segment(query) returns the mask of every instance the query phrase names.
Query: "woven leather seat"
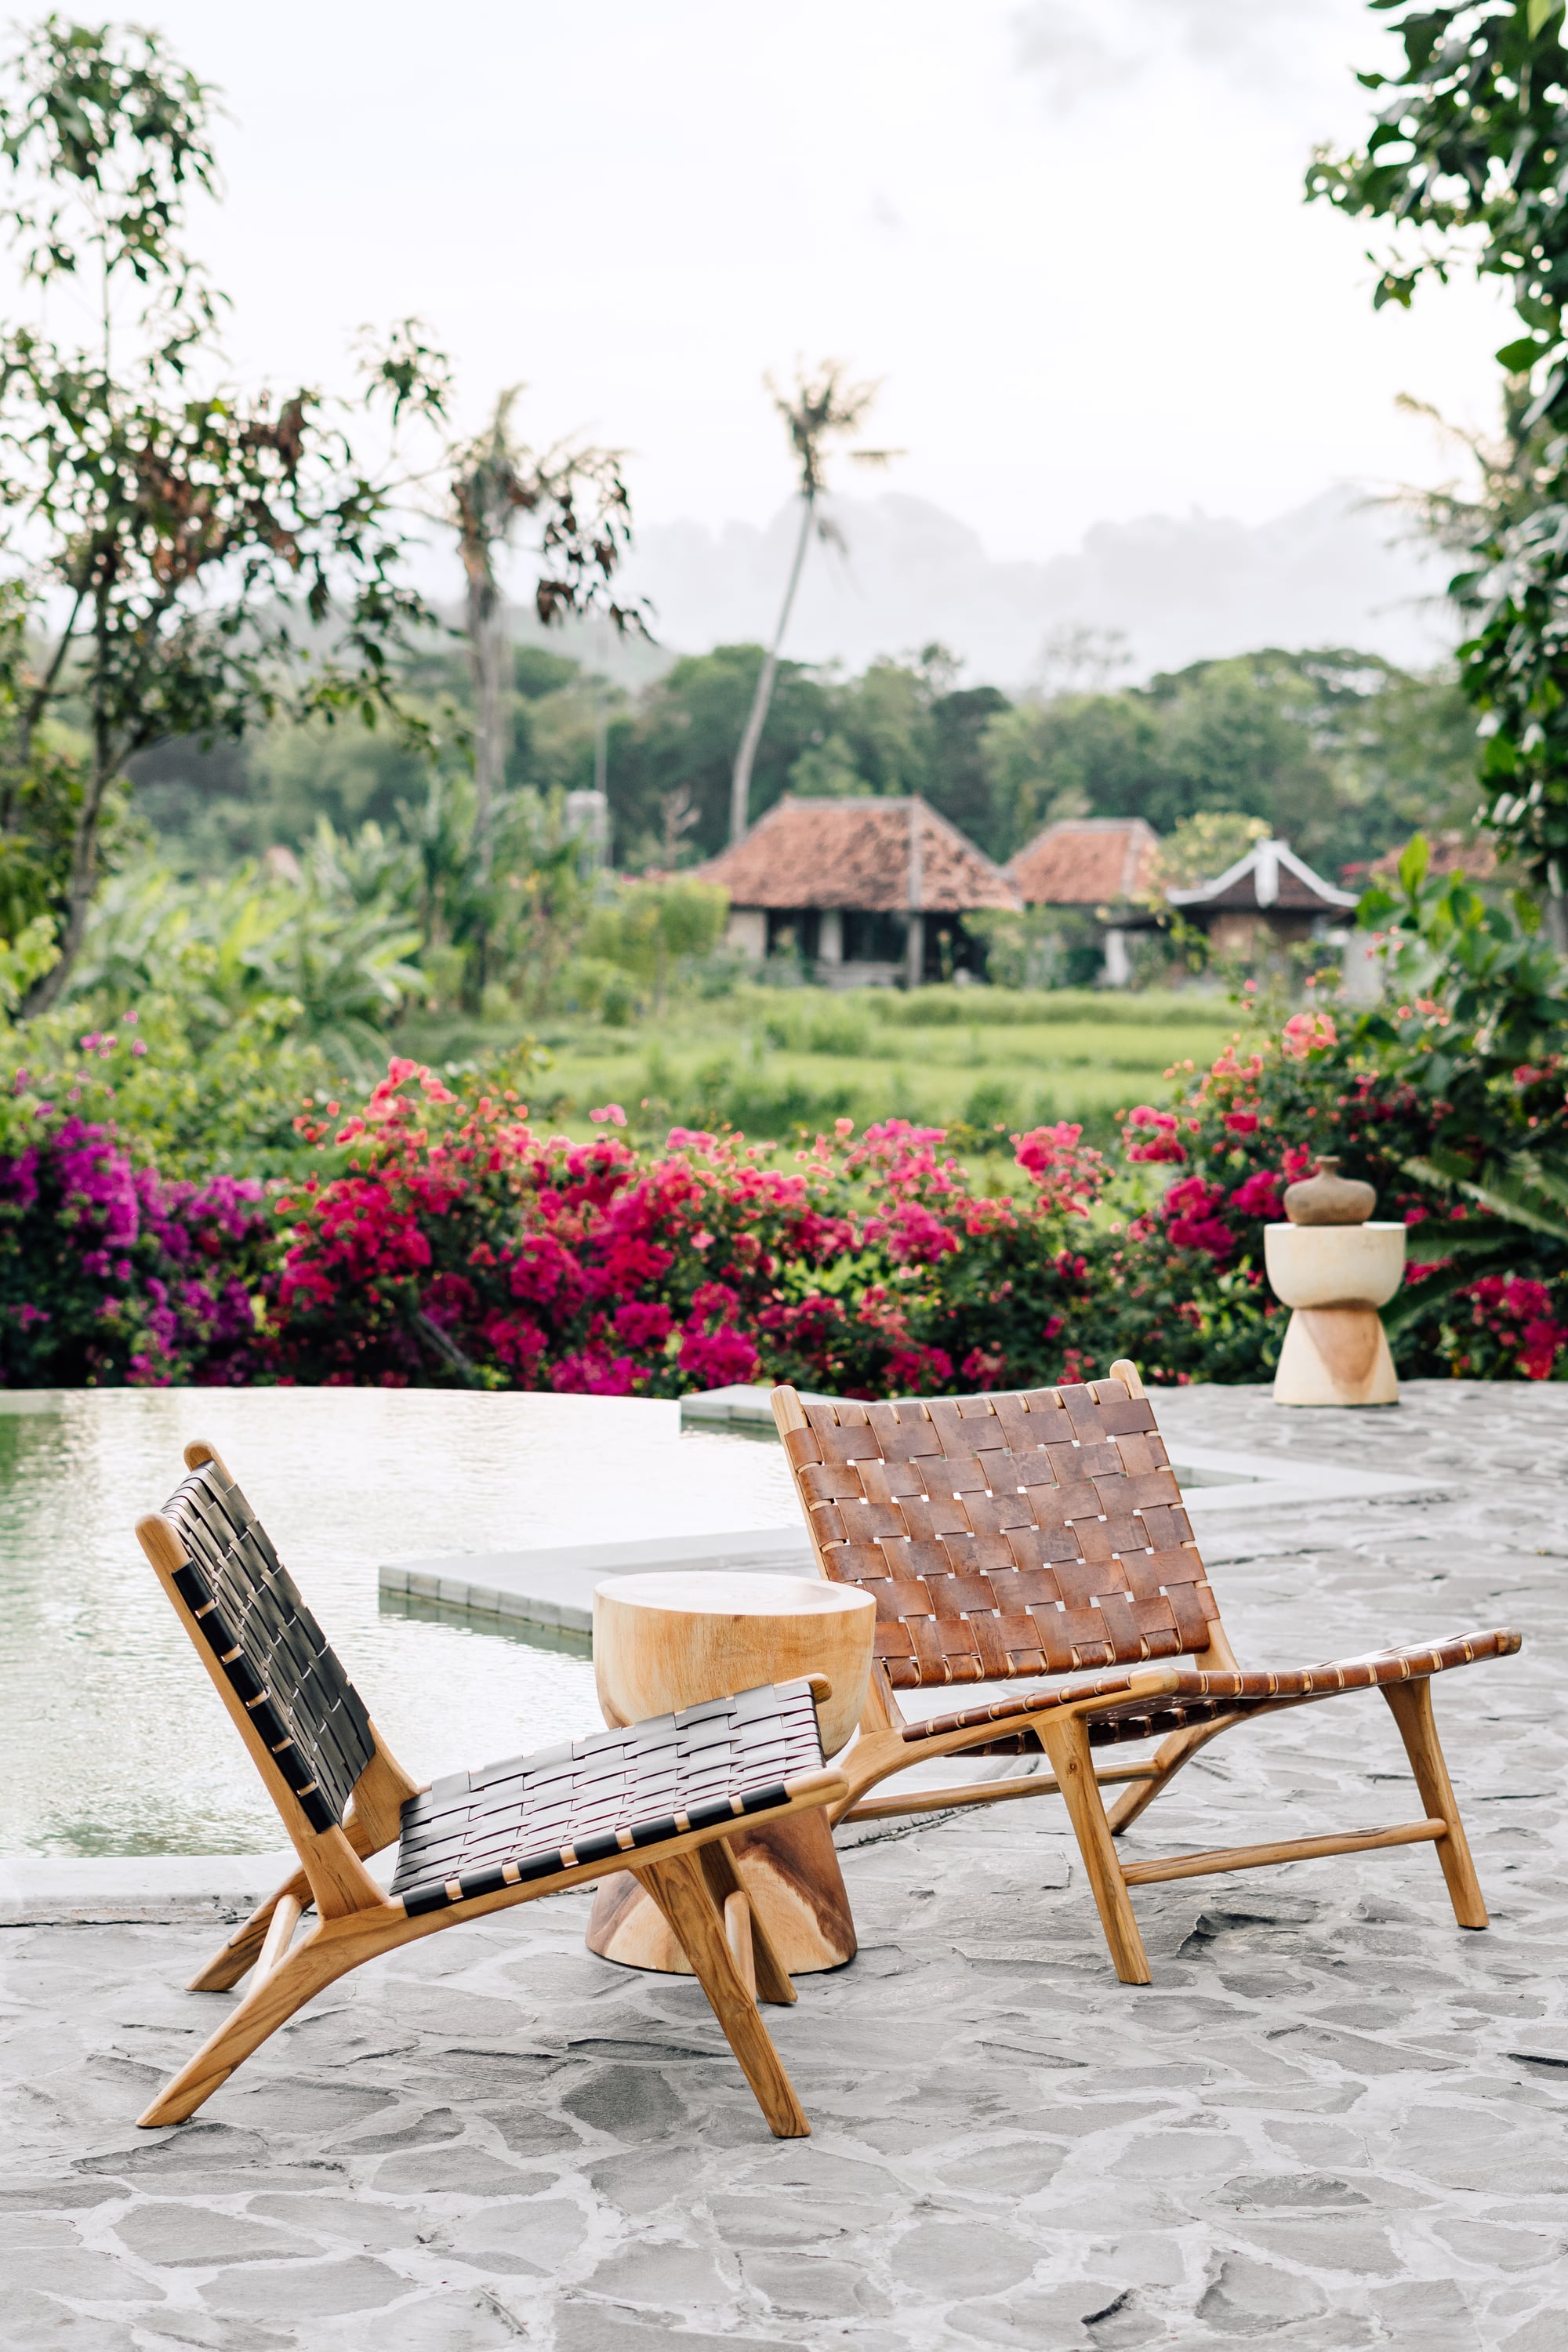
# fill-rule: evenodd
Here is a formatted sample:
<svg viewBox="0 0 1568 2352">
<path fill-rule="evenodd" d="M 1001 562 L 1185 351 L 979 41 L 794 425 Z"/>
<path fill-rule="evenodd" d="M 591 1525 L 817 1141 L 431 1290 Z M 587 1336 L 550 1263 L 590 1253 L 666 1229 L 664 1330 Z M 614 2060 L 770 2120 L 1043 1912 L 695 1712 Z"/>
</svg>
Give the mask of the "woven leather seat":
<svg viewBox="0 0 1568 2352">
<path fill-rule="evenodd" d="M 1513 1653 L 1521 1645 L 1518 1633 L 1496 1630 L 1307 1668 L 1256 1672 L 1178 1671 L 1157 1706 L 1133 1699 L 1096 1709 L 1089 1719 L 1091 1746 L 1144 1739 L 1186 1727 L 1330 1697 L 1352 1689 L 1373 1688 L 1427 1676 L 1450 1668 Z M 910 1743 L 985 1724 L 1000 1725 L 1089 1698 L 1110 1702 L 1131 1686 L 1131 1674 L 1063 1683 L 1049 1689 L 1003 1700 L 981 1708 L 943 1715 L 904 1727 L 903 1739 Z M 1000 1744 L 968 1753 L 1005 1752 Z"/>
<path fill-rule="evenodd" d="M 774 1412 L 822 1573 L 872 1593 L 878 1609 L 877 1669 L 857 1745 L 843 1761 L 850 1792 L 834 1818 L 865 1819 L 1058 1791 L 1066 1798 L 1119 1974 L 1147 1982 L 1149 1968 L 1125 1888 L 1154 1879 L 1423 1840 L 1434 1843 L 1460 1925 L 1484 1927 L 1487 1916 L 1430 1713 L 1433 1675 L 1520 1648 L 1516 1632 L 1492 1628 L 1321 1665 L 1243 1672 L 1234 1654 L 1149 1401 L 1132 1364 L 1117 1363 L 1106 1380 L 1022 1393 L 872 1402 L 774 1392 Z M 1418 1823 L 1121 1865 L 1113 1844 L 1207 1739 L 1247 1718 L 1365 1689 L 1381 1690 L 1394 1715 L 1426 1811 Z M 1015 1753 L 1045 1748 L 1055 1773 L 883 1799 L 867 1793 L 889 1776 L 940 1755 Z M 1029 1692 L 906 1722 L 896 1692 L 1026 1679 Z M 1089 1750 L 1159 1739 L 1152 1760 L 1094 1769 Z M 1107 1816 L 1099 1786 L 1132 1783 Z"/>
<path fill-rule="evenodd" d="M 300 1870 L 247 1921 L 193 1982 L 192 1990 L 224 1990 L 252 1976 L 239 2006 L 140 2118 L 143 2126 L 178 2122 L 192 2115 L 242 2060 L 319 1990 L 365 1959 L 447 1925 L 629 1867 L 668 1918 L 775 2135 L 799 2137 L 809 2129 L 755 2003 L 795 2000 L 794 1987 L 749 1905 L 723 1838 L 726 1828 L 823 1808 L 847 1794 L 844 1779 L 824 1768 L 814 1695 L 826 1691 L 820 1678 L 729 1695 L 649 1722 L 598 1733 L 419 1787 L 395 1759 L 242 1492 L 209 1445 L 186 1447 L 189 1472 L 163 1513 L 142 1519 L 137 1534 L 248 1747 L 298 1853 Z M 389 1895 L 364 1869 L 365 1858 L 396 1843 L 399 1855 Z M 318 1917 L 299 1943 L 294 1934 L 310 1906 Z"/>
<path fill-rule="evenodd" d="M 721 1826 L 786 1803 L 786 1783 L 823 1763 L 817 1720 L 809 1688 L 803 1683 L 779 1689 L 767 1686 L 437 1780 L 403 1808 L 399 1858 L 392 1889 L 411 1916 L 597 1861 L 620 1861 L 626 1852 L 658 1844 L 689 1830 Z"/>
</svg>

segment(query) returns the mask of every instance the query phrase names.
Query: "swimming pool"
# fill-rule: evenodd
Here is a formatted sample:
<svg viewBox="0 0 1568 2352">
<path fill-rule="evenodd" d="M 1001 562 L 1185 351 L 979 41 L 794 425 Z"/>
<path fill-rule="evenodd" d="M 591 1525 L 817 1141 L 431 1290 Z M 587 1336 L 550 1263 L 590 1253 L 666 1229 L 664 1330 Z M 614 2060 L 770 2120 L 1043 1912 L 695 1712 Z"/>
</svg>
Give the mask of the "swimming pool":
<svg viewBox="0 0 1568 2352">
<path fill-rule="evenodd" d="M 0 1392 L 0 1855 L 248 1853 L 275 1850 L 281 1832 L 248 1759 L 133 1538 L 135 1518 L 163 1503 L 183 1474 L 181 1446 L 197 1434 L 214 1442 L 251 1500 L 394 1750 L 420 1779 L 550 1741 L 599 1723 L 586 1641 L 451 1616 L 377 1594 L 377 1566 L 396 1558 L 798 1523 L 782 1453 L 736 1435 L 681 1430 L 676 1403 L 639 1400 L 353 1390 Z"/>
</svg>

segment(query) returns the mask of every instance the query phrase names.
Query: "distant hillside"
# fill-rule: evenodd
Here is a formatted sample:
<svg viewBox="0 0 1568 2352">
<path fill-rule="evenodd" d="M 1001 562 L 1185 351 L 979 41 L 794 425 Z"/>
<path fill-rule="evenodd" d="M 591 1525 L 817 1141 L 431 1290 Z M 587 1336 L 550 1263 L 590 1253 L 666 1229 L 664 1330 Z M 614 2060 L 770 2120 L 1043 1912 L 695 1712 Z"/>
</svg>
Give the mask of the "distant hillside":
<svg viewBox="0 0 1568 2352">
<path fill-rule="evenodd" d="M 1131 660 L 1114 683 L 1256 647 L 1354 645 L 1415 667 L 1434 662 L 1455 640 L 1443 598 L 1444 562 L 1410 541 L 1403 519 L 1351 489 L 1338 489 L 1258 527 L 1197 514 L 1095 525 L 1077 551 L 1041 562 L 992 560 L 972 529 L 926 501 L 892 493 L 833 507 L 848 550 L 812 549 L 785 651 L 795 658 L 859 667 L 879 655 L 901 655 L 936 639 L 964 659 L 966 677 L 1017 689 L 1035 674 L 1045 640 L 1079 628 L 1124 633 Z M 656 606 L 656 636 L 669 652 L 704 651 L 717 643 L 764 638 L 772 627 L 791 551 L 795 515 L 784 509 L 765 530 L 733 522 L 716 532 L 693 521 L 648 526 L 639 531 L 631 579 Z"/>
</svg>

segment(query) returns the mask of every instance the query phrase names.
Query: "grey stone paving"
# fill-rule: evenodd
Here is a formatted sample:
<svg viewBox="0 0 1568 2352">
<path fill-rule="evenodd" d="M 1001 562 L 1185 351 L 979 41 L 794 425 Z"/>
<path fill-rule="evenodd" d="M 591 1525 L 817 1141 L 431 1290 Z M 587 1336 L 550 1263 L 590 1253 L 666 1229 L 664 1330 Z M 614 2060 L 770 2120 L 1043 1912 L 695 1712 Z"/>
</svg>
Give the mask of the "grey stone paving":
<svg viewBox="0 0 1568 2352">
<path fill-rule="evenodd" d="M 587 1898 L 573 1895 L 421 1944 L 332 1990 L 182 2129 L 140 2135 L 132 2117 L 210 2023 L 215 2000 L 179 1991 L 211 1936 L 190 1926 L 13 1928 L 0 1935 L 0 2343 L 71 2352 L 196 2346 L 233 2352 L 473 2352 L 522 2343 L 558 2352 L 777 2345 L 922 2352 L 928 2347 L 1275 2345 L 1311 2352 L 1378 2345 L 1561 2352 L 1568 2341 L 1568 2024 L 1562 1986 L 1564 1735 L 1552 1680 L 1563 1655 L 1568 1390 L 1416 1386 L 1397 1414 L 1276 1413 L 1261 1391 L 1189 1391 L 1161 1410 L 1190 1435 L 1381 1465 L 1423 1462 L 1458 1492 L 1431 1505 L 1330 1509 L 1238 1539 L 1215 1579 L 1243 1658 L 1298 1660 L 1498 1622 L 1522 1626 L 1524 1655 L 1443 1678 L 1437 1708 L 1494 1918 L 1484 1936 L 1456 1929 L 1429 1848 L 1143 1889 L 1135 1897 L 1156 1974 L 1149 1990 L 1117 1985 L 1053 1799 L 858 1847 L 845 1857 L 863 1947 L 851 1969 L 803 1982 L 797 2009 L 768 2014 L 816 2129 L 808 2143 L 771 2142 L 694 1987 L 617 1971 L 582 1950 Z M 1242 1730 L 1206 1753 L 1134 1835 L 1142 1853 L 1408 1817 L 1414 1795 L 1386 1709 L 1363 1696 Z"/>
</svg>

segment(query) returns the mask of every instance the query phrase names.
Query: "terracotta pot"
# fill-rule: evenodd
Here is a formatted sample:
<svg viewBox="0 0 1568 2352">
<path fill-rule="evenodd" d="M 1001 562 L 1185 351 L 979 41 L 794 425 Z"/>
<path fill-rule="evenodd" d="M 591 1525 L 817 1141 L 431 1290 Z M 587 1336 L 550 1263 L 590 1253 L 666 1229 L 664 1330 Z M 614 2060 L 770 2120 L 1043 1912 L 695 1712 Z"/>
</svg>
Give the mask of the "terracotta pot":
<svg viewBox="0 0 1568 2352">
<path fill-rule="evenodd" d="M 1291 1224 L 1310 1226 L 1352 1226 L 1363 1224 L 1372 1217 L 1377 1200 L 1374 1188 L 1367 1182 L 1340 1177 L 1338 1157 L 1325 1155 L 1317 1159 L 1314 1175 L 1288 1186 L 1282 1200 L 1287 1218 Z"/>
</svg>

